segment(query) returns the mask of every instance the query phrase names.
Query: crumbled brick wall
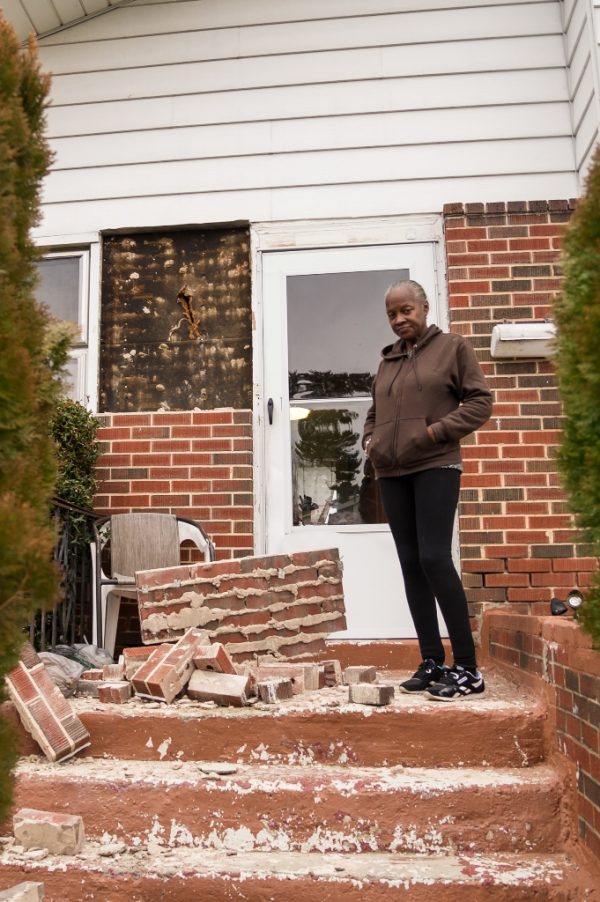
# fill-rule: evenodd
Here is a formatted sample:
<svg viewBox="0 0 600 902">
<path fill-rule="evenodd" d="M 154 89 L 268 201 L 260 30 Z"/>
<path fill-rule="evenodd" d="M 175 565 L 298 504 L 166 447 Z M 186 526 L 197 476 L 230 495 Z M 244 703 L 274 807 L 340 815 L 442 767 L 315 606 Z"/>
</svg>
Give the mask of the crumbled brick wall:
<svg viewBox="0 0 600 902">
<path fill-rule="evenodd" d="M 525 616 L 496 609 L 485 613 L 485 624 L 490 658 L 506 666 L 524 671 L 547 684 L 549 700 L 552 708 L 550 720 L 556 724 L 555 747 L 575 764 L 578 788 L 577 811 L 580 837 L 600 859 L 600 653 L 592 648 L 592 639 L 570 618 Z"/>
<path fill-rule="evenodd" d="M 253 554 L 253 524 L 254 510 L 252 472 L 252 428 L 250 410 L 223 409 L 212 411 L 104 414 L 99 417 L 102 424 L 98 436 L 102 452 L 97 465 L 98 493 L 93 506 L 98 513 L 118 513 L 147 510 L 172 513 L 198 521 L 215 542 L 218 560 Z"/>
<path fill-rule="evenodd" d="M 463 442 L 464 473 L 460 509 L 461 564 L 473 614 L 478 614 L 484 602 L 520 602 L 525 610 L 547 611 L 547 601 L 555 594 L 563 598 L 570 589 L 588 587 L 596 563 L 585 546 L 578 543 L 571 514 L 561 488 L 555 456 L 560 436 L 562 410 L 551 360 L 492 359 L 489 352 L 492 327 L 502 321 L 533 321 L 552 317 L 552 302 L 561 285 L 559 258 L 562 235 L 572 213 L 573 202 L 562 200 L 506 203 L 448 204 L 444 211 L 451 330 L 465 335 L 474 347 L 495 397 L 493 416 L 487 425 Z"/>
<path fill-rule="evenodd" d="M 322 550 L 192 565 L 143 572 L 136 575 L 142 636 L 145 643 L 155 643 L 177 639 L 190 627 L 199 627 L 208 631 L 211 639 L 223 643 L 237 660 L 251 659 L 257 654 L 274 653 L 287 658 L 309 657 L 326 652 L 324 640 L 330 633 L 346 628 L 340 561 L 337 549 Z"/>
</svg>

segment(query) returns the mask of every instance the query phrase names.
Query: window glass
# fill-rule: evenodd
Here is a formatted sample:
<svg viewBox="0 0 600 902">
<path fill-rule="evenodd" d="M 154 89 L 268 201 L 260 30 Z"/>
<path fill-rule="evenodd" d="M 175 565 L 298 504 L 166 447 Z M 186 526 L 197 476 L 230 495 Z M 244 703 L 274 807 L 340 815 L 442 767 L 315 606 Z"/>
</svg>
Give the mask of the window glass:
<svg viewBox="0 0 600 902">
<path fill-rule="evenodd" d="M 85 404 L 90 400 L 87 395 L 88 335 L 88 282 L 89 250 L 79 250 L 71 252 L 56 252 L 45 257 L 37 263 L 39 277 L 35 292 L 37 300 L 48 308 L 51 314 L 59 320 L 73 323 L 80 326 L 79 341 L 75 341 L 70 352 L 63 376 L 64 395 Z"/>
<path fill-rule="evenodd" d="M 80 319 L 80 255 L 44 259 L 38 263 L 39 281 L 36 290 L 38 300 L 46 304 L 54 316 L 59 319 L 79 323 Z"/>
</svg>

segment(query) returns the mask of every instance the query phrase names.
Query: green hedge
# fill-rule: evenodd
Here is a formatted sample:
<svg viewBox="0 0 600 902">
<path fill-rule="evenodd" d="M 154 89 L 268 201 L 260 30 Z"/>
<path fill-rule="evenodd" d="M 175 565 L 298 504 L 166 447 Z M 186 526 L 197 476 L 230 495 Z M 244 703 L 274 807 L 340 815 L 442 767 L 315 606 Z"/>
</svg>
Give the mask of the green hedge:
<svg viewBox="0 0 600 902">
<path fill-rule="evenodd" d="M 49 83 L 39 69 L 34 46 L 23 52 L 16 35 L 0 13 L 0 700 L 4 687 L 4 675 L 16 665 L 30 612 L 41 605 L 52 603 L 58 583 L 52 560 L 54 537 L 49 522 L 49 502 L 54 490 L 55 464 L 49 425 L 58 390 L 57 380 L 53 377 L 46 341 L 47 316 L 34 299 L 36 251 L 29 234 L 38 217 L 40 184 L 49 164 L 49 152 L 43 136 L 45 106 Z M 16 754 L 7 721 L 0 722 L 0 821 L 7 811 L 11 793 L 11 770 Z"/>
<path fill-rule="evenodd" d="M 591 554 L 597 557 L 600 553 L 600 148 L 597 148 L 587 180 L 585 193 L 578 204 L 565 238 L 563 259 L 564 271 L 564 284 L 562 293 L 555 303 L 555 317 L 558 328 L 556 362 L 559 388 L 566 417 L 559 461 L 565 487 L 584 540 L 591 545 Z M 593 636 L 595 645 L 600 646 L 600 577 L 597 573 L 593 589 L 585 593 L 585 603 L 581 610 L 580 618 L 584 626 Z"/>
</svg>

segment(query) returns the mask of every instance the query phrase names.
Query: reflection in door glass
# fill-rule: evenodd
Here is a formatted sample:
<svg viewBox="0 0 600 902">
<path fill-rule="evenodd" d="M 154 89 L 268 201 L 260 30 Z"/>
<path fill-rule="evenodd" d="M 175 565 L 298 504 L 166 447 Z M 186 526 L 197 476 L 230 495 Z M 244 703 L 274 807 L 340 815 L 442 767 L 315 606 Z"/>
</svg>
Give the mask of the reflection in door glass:
<svg viewBox="0 0 600 902">
<path fill-rule="evenodd" d="M 287 280 L 293 519 L 294 525 L 345 525 L 386 522 L 373 472 L 360 446 L 365 417 L 371 402 L 370 391 L 382 347 L 395 340 L 386 322 L 383 298 L 390 283 L 409 277 L 409 269 L 288 276 Z"/>
<path fill-rule="evenodd" d="M 304 402 L 305 406 L 299 406 L 297 402 L 290 408 L 292 452 L 292 487 L 294 502 L 294 525 L 346 525 L 385 522 L 376 482 L 361 447 L 361 439 L 365 416 L 370 404 L 369 398 L 360 401 Z"/>
<path fill-rule="evenodd" d="M 387 289 L 392 282 L 409 277 L 409 269 L 300 275 L 287 277 L 288 345 L 290 398 L 321 398 L 369 396 L 373 377 L 382 347 L 394 340 L 386 319 L 383 299 Z"/>
</svg>

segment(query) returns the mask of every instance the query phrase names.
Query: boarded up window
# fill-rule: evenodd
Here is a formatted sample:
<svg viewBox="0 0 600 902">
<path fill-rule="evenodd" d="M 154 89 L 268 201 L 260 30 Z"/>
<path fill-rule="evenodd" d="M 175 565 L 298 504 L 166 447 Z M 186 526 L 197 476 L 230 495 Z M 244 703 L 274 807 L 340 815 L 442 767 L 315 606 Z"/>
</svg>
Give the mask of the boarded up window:
<svg viewBox="0 0 600 902">
<path fill-rule="evenodd" d="M 251 408 L 251 297 L 248 229 L 229 228 L 107 236 L 103 243 L 100 385 L 100 410 L 114 412 L 207 409 L 222 407 Z"/>
</svg>

